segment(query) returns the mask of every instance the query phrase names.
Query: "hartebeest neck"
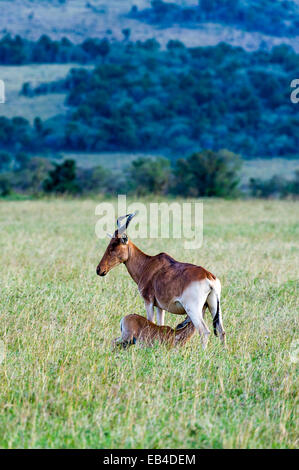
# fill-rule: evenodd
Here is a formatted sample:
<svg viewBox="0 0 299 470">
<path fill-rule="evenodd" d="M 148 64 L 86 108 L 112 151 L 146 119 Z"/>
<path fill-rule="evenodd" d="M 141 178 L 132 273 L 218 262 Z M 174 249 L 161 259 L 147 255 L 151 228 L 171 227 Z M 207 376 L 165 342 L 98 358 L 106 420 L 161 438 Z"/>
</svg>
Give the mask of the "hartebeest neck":
<svg viewBox="0 0 299 470">
<path fill-rule="evenodd" d="M 147 262 L 151 257 L 142 252 L 139 248 L 130 241 L 129 242 L 129 255 L 128 260 L 124 263 L 130 275 L 134 281 L 138 284 Z"/>
</svg>

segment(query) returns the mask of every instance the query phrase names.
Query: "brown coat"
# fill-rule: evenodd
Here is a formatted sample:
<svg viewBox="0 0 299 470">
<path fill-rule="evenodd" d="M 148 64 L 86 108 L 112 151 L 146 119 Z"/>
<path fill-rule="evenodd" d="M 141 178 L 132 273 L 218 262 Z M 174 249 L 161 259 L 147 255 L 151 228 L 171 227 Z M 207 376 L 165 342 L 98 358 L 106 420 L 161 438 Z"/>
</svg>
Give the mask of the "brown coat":
<svg viewBox="0 0 299 470">
<path fill-rule="evenodd" d="M 219 334 L 221 340 L 225 345 L 225 333 L 222 322 L 222 316 L 220 304 L 221 283 L 214 275 L 202 267 L 188 263 L 178 262 L 166 253 L 150 256 L 141 251 L 135 244 L 131 242 L 123 231 L 116 230 L 97 268 L 97 274 L 104 277 L 108 272 L 119 264 L 124 263 L 130 275 L 137 285 L 140 293 L 145 303 L 147 318 L 152 323 L 154 319 L 154 310 L 156 306 L 158 322 L 160 326 L 164 325 L 164 310 L 174 314 L 187 315 L 192 322 L 195 328 L 201 335 L 203 345 L 205 349 L 210 332 L 204 320 L 205 307 L 208 306 L 212 316 L 215 335 Z"/>
<path fill-rule="evenodd" d="M 121 331 L 122 333 L 121 337 L 114 340 L 113 344 L 117 345 L 118 344 L 124 347 L 139 342 L 149 346 L 153 346 L 155 342 L 158 342 L 172 347 L 178 345 L 182 346 L 192 337 L 196 330 L 192 322 L 187 323 L 186 325 L 178 329 L 174 329 L 169 326 L 159 326 L 146 319 L 145 317 L 135 314 L 131 314 L 124 317 L 121 321 Z"/>
</svg>

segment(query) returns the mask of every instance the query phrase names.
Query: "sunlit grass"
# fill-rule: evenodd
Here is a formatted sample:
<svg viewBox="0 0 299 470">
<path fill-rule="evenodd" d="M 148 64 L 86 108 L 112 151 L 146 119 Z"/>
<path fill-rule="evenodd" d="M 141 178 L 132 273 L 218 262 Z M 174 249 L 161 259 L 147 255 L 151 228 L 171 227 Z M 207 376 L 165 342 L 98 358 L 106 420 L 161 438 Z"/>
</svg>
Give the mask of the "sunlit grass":
<svg viewBox="0 0 299 470">
<path fill-rule="evenodd" d="M 181 350 L 171 350 L 160 347 L 111 352 L 110 343 L 119 333 L 119 322 L 122 316 L 129 313 L 145 314 L 143 303 L 133 282 L 122 265 L 103 278 L 96 277 L 95 269 L 108 241 L 95 238 L 95 201 L 53 201 L 0 202 L 1 301 L 1 321 L 0 338 L 5 344 L 5 357 L 0 367 L 0 447 L 11 447 L 216 448 L 298 447 L 298 365 L 290 360 L 290 346 L 298 337 L 298 203 L 275 201 L 205 201 L 204 206 L 204 245 L 200 250 L 185 251 L 182 240 L 136 240 L 136 244 L 150 255 L 165 251 L 178 259 L 203 265 L 217 275 L 223 283 L 222 305 L 229 352 L 223 351 L 217 338 L 211 336 L 207 350 L 203 352 L 197 335 Z M 175 325 L 182 317 L 166 314 L 166 324 Z"/>
</svg>

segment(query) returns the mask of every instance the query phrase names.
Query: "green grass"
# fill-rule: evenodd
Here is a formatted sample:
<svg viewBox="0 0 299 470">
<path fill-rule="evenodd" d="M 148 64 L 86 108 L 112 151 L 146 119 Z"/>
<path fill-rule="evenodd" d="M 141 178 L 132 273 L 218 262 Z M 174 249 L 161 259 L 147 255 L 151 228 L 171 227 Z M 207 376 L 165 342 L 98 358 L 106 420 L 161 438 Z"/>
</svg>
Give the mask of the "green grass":
<svg viewBox="0 0 299 470">
<path fill-rule="evenodd" d="M 144 315 L 143 303 L 124 266 L 120 266 L 103 278 L 96 277 L 95 270 L 108 241 L 95 238 L 95 201 L 44 200 L 36 201 L 0 202 L 1 316 L 0 338 L 4 343 L 5 357 L 0 367 L 0 446 L 5 447 L 192 448 L 295 448 L 298 444 L 298 365 L 290 360 L 290 349 L 298 337 L 298 264 L 299 244 L 298 203 L 282 201 L 204 201 L 204 245 L 199 251 L 184 251 L 182 240 L 136 240 L 137 245 L 150 254 L 166 251 L 178 259 L 201 264 L 217 275 L 223 283 L 222 306 L 229 351 L 223 351 L 217 338 L 211 335 L 207 350 L 203 353 L 198 334 L 181 350 L 168 350 L 164 347 L 144 348 L 133 347 L 125 351 L 111 352 L 110 343 L 119 333 L 119 321 L 123 315 L 134 312 Z M 175 325 L 182 317 L 166 314 L 166 324 Z"/>
</svg>

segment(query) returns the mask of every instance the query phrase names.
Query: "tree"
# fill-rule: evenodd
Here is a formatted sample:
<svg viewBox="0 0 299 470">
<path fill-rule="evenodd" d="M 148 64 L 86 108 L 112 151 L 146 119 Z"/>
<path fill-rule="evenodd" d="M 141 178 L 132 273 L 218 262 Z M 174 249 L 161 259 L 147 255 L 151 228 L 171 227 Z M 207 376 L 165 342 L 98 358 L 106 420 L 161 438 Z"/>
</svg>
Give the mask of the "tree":
<svg viewBox="0 0 299 470">
<path fill-rule="evenodd" d="M 121 30 L 123 31 L 122 32 L 124 37 L 124 41 L 129 41 L 131 33 L 131 29 L 129 28 L 125 28 Z"/>
<path fill-rule="evenodd" d="M 105 193 L 107 192 L 110 181 L 111 176 L 111 172 L 107 169 L 99 165 L 93 168 L 85 169 L 79 168 L 77 172 L 77 179 L 81 192 Z"/>
<path fill-rule="evenodd" d="M 33 90 L 30 82 L 24 82 L 20 92 L 21 95 L 28 97 L 33 97 L 34 95 L 34 90 Z"/>
<path fill-rule="evenodd" d="M 76 162 L 73 160 L 66 160 L 61 164 L 54 163 L 55 168 L 49 172 L 48 178 L 44 180 L 43 187 L 46 192 L 54 192 L 62 194 L 65 193 L 75 194 L 75 193 L 79 192 L 79 187 L 76 181 Z"/>
<path fill-rule="evenodd" d="M 222 150 L 215 152 L 209 150 L 205 150 L 201 152 L 192 154 L 188 159 L 179 159 L 177 162 L 175 172 L 176 179 L 175 192 L 187 196 L 203 196 L 230 197 L 235 195 L 239 181 L 239 172 L 241 165 L 241 161 L 239 156 L 227 150 Z"/>
<path fill-rule="evenodd" d="M 52 170 L 53 166 L 49 160 L 45 158 L 37 157 L 32 157 L 29 161 L 27 165 L 27 171 L 31 174 L 31 179 L 30 188 L 33 194 L 38 194 L 43 187 L 43 182 L 47 176 L 48 172 Z"/>
<path fill-rule="evenodd" d="M 162 158 L 153 159 L 141 157 L 132 162 L 132 163 L 128 170 L 128 176 L 129 180 L 128 183 L 130 191 L 137 193 L 137 195 L 154 194 L 165 194 L 169 186 L 171 173 L 169 160 Z"/>
<path fill-rule="evenodd" d="M 30 158 L 28 155 L 23 152 L 20 152 L 16 154 L 15 158 L 18 168 L 18 169 L 22 170 L 22 169 L 26 168 L 27 165 Z"/>
<path fill-rule="evenodd" d="M 184 50 L 185 48 L 185 46 L 181 41 L 177 40 L 169 40 L 167 44 L 167 48 L 169 51 L 180 50 Z"/>
<path fill-rule="evenodd" d="M 299 196 L 299 170 L 298 168 L 295 172 L 295 175 L 293 180 L 286 184 L 286 192 L 290 194 L 292 194 L 296 196 Z"/>
<path fill-rule="evenodd" d="M 43 130 L 43 123 L 40 117 L 35 117 L 34 122 L 34 127 L 37 133 L 37 134 L 41 134 Z"/>
<path fill-rule="evenodd" d="M 10 180 L 8 175 L 2 174 L 0 176 L 0 196 L 3 197 L 7 196 L 11 193 L 12 189 Z"/>
<path fill-rule="evenodd" d="M 8 168 L 11 162 L 12 157 L 11 156 L 8 152 L 2 151 L 0 153 L 0 171 L 2 171 Z"/>
<path fill-rule="evenodd" d="M 292 196 L 297 198 L 299 194 L 299 168 L 295 172 L 294 179 L 290 180 L 287 180 L 279 175 L 274 175 L 269 179 L 264 180 L 252 178 L 250 179 L 249 186 L 250 192 L 253 197 L 267 198 L 274 197 L 285 197 Z"/>
<path fill-rule="evenodd" d="M 106 38 L 102 40 L 99 45 L 99 53 L 102 57 L 102 61 L 104 62 L 106 57 L 109 53 L 110 51 L 110 47 L 109 42 Z"/>
<path fill-rule="evenodd" d="M 285 179 L 277 175 L 273 175 L 270 179 L 264 180 L 257 178 L 251 178 L 249 184 L 250 192 L 253 197 L 263 198 L 267 198 L 275 196 L 281 196 L 282 193 L 285 187 Z"/>
<path fill-rule="evenodd" d="M 217 2 L 216 0 L 199 0 L 199 5 L 202 10 L 207 13 L 211 13 L 218 7 Z"/>
</svg>

